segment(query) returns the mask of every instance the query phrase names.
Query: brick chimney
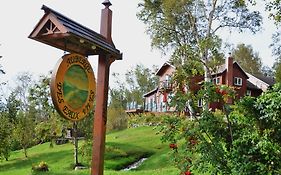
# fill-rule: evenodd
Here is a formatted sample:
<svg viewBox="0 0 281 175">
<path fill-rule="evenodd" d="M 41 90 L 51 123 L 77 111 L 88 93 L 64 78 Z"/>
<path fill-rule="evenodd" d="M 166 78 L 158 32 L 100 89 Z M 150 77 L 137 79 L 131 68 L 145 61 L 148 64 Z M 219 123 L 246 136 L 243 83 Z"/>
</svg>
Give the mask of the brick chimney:
<svg viewBox="0 0 281 175">
<path fill-rule="evenodd" d="M 226 85 L 231 86 L 233 86 L 233 78 L 234 80 L 233 75 L 233 57 L 229 56 L 230 57 L 226 58 L 225 62 L 226 70 Z"/>
<path fill-rule="evenodd" d="M 226 84 L 227 86 L 231 86 L 235 85 L 233 83 L 234 79 L 233 74 L 233 58 L 230 54 L 229 57 L 227 57 L 225 61 L 226 71 Z M 227 103 L 229 104 L 233 104 L 233 100 L 232 98 L 228 98 Z"/>
</svg>

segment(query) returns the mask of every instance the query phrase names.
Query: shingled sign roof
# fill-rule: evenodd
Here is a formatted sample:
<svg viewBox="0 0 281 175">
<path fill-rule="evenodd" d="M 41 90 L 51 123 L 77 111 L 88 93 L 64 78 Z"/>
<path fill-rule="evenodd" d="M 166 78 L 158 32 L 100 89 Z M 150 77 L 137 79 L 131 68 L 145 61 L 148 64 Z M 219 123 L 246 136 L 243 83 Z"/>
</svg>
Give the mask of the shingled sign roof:
<svg viewBox="0 0 281 175">
<path fill-rule="evenodd" d="M 105 37 L 90 29 L 53 10 L 43 4 L 42 8 L 45 12 L 44 16 L 42 17 L 29 36 L 29 38 L 33 39 L 38 41 L 52 46 L 66 51 L 74 53 L 78 53 L 86 56 L 91 55 L 108 54 L 116 59 L 122 59 L 122 55 L 118 49 L 116 49 L 112 41 L 108 41 Z"/>
</svg>

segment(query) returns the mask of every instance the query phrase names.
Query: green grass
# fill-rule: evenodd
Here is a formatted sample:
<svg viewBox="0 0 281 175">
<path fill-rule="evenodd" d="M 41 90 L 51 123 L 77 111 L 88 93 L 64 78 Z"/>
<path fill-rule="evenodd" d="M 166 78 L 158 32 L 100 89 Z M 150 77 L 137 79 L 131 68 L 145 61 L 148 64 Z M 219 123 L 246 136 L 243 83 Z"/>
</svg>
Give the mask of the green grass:
<svg viewBox="0 0 281 175">
<path fill-rule="evenodd" d="M 106 138 L 105 169 L 105 175 L 174 175 L 179 174 L 177 169 L 173 168 L 169 159 L 169 148 L 167 144 L 161 143 L 159 135 L 156 135 L 152 127 L 141 127 L 137 128 L 132 128 L 121 131 L 109 133 Z M 0 162 L 0 175 L 27 175 L 31 174 L 31 168 L 33 164 L 37 164 L 44 160 L 50 166 L 50 172 L 39 173 L 37 174 L 52 175 L 87 175 L 91 173 L 89 169 L 77 171 L 76 172 L 71 169 L 71 165 L 73 162 L 73 144 L 56 145 L 53 149 L 49 147 L 49 143 L 44 143 L 46 144 L 39 145 L 29 149 L 28 154 L 29 158 L 25 159 L 22 151 L 17 151 L 13 152 L 8 162 L 4 161 Z M 129 164 L 138 160 L 143 157 L 149 157 L 138 169 L 129 171 L 123 171 L 121 170 Z M 80 156 L 79 160 L 82 160 Z"/>
</svg>

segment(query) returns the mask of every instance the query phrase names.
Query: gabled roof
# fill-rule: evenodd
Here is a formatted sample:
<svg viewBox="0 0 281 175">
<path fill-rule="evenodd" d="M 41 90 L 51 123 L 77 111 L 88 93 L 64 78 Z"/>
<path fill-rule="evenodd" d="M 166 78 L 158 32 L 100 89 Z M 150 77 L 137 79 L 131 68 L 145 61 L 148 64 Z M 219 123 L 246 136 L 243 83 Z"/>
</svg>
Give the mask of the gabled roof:
<svg viewBox="0 0 281 175">
<path fill-rule="evenodd" d="M 274 85 L 275 81 L 274 78 L 270 77 L 268 77 L 261 75 L 254 75 L 247 73 L 247 74 L 249 77 L 248 81 L 249 81 L 260 89 L 264 91 L 268 89 L 269 87 Z"/>
<path fill-rule="evenodd" d="M 163 72 L 164 71 L 169 67 L 171 67 L 175 69 L 175 65 L 174 67 L 171 63 L 167 62 L 165 62 L 158 70 L 156 73 L 156 75 L 160 76 Z"/>
<path fill-rule="evenodd" d="M 217 69 L 211 74 L 214 75 L 221 74 L 227 70 L 227 66 L 224 64 L 217 66 Z M 234 60 L 233 65 L 237 65 L 238 67 L 247 78 L 249 78 L 247 74 L 242 68 L 239 64 L 239 63 L 235 61 Z"/>
<path fill-rule="evenodd" d="M 118 59 L 122 59 L 122 55 L 119 50 L 117 50 L 112 42 L 107 40 L 106 38 L 92 30 L 55 11 L 47 6 L 43 5 L 42 8 L 45 13 L 29 36 L 30 38 L 57 48 L 71 52 L 78 53 L 86 56 L 91 55 L 97 55 L 102 53 L 106 53 L 111 55 Z"/>
<path fill-rule="evenodd" d="M 249 81 L 247 79 L 247 89 L 258 90 L 259 90 L 261 89 Z"/>
<path fill-rule="evenodd" d="M 271 86 L 275 84 L 275 81 L 273 77 L 269 77 L 261 75 L 252 75 L 264 82 L 270 86 Z"/>
</svg>

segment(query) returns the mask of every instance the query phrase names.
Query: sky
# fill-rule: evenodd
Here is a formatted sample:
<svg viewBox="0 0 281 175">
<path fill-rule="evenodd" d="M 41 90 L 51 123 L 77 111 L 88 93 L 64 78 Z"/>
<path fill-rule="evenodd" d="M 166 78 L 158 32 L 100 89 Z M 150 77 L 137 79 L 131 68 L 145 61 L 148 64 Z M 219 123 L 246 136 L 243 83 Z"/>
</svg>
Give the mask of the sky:
<svg viewBox="0 0 281 175">
<path fill-rule="evenodd" d="M 101 9 L 105 7 L 101 4 L 104 0 L 85 0 L 81 1 L 73 0 L 26 0 L 22 1 L 14 0 L 10 0 L 0 5 L 0 19 L 1 23 L 0 36 L 0 53 L 3 57 L 0 62 L 6 72 L 6 75 L 0 75 L 2 80 L 14 81 L 15 78 L 19 73 L 28 71 L 36 76 L 41 74 L 45 75 L 55 67 L 57 60 L 64 55 L 64 51 L 55 48 L 27 38 L 45 12 L 41 8 L 43 4 L 53 9 L 83 25 L 99 33 Z M 136 64 L 142 64 L 150 68 L 154 65 L 160 66 L 169 59 L 157 50 L 152 49 L 150 45 L 151 39 L 145 32 L 145 26 L 142 21 L 137 19 L 136 14 L 138 10 L 137 5 L 140 1 L 134 0 L 110 0 L 113 5 L 109 8 L 113 11 L 112 38 L 115 45 L 123 54 L 123 60 L 119 60 L 114 62 L 111 67 L 111 73 L 119 73 L 122 75 L 128 70 L 133 68 Z M 271 42 L 271 33 L 275 30 L 273 25 L 265 16 L 264 28 L 261 32 L 255 35 L 248 33 L 240 34 L 233 32 L 225 31 L 220 33 L 225 41 L 236 44 L 240 43 L 244 43 L 253 47 L 254 51 L 258 52 L 262 60 L 265 65 L 272 66 L 274 59 L 271 54 L 271 49 L 268 47 Z M 97 56 L 90 56 L 89 58 L 95 73 L 97 70 Z M 112 77 L 110 83 L 112 85 Z"/>
</svg>

